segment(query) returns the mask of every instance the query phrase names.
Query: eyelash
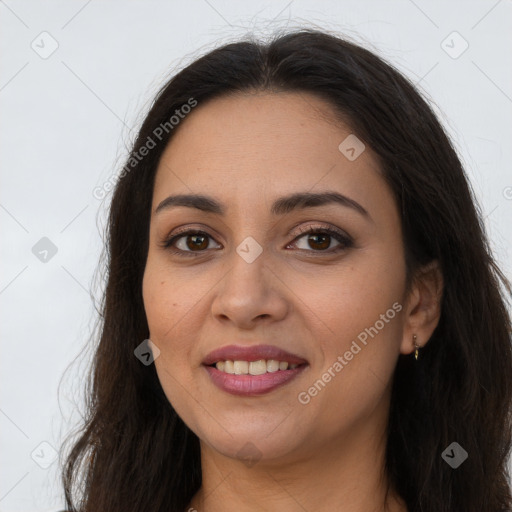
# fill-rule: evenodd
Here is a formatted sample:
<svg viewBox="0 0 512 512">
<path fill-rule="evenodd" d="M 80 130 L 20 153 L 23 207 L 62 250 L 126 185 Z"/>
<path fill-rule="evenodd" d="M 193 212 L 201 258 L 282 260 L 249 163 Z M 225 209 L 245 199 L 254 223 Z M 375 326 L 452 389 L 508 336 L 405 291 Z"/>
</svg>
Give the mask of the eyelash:
<svg viewBox="0 0 512 512">
<path fill-rule="evenodd" d="M 329 250 L 313 250 L 299 249 L 302 251 L 317 253 L 325 253 L 330 254 L 337 253 L 353 246 L 353 240 L 347 235 L 340 231 L 331 228 L 319 227 L 309 227 L 304 230 L 301 230 L 299 235 L 292 241 L 295 242 L 306 235 L 313 234 L 326 234 L 332 237 L 341 244 L 339 246 Z M 184 251 L 180 249 L 173 248 L 172 244 L 179 239 L 191 235 L 199 235 L 212 238 L 209 234 L 203 231 L 199 230 L 188 229 L 172 236 L 165 240 L 160 245 L 161 247 L 170 251 L 171 253 L 187 257 L 196 257 L 207 251 Z"/>
</svg>

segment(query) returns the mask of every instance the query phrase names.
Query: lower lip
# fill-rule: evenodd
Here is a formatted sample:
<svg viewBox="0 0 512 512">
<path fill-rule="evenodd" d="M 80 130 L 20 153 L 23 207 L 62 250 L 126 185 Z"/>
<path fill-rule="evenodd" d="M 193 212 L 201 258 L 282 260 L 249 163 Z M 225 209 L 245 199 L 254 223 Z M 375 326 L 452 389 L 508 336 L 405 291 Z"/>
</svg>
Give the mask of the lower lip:
<svg viewBox="0 0 512 512">
<path fill-rule="evenodd" d="M 251 375 L 238 375 L 225 373 L 220 371 L 214 367 L 209 366 L 205 366 L 208 373 L 214 384 L 222 390 L 234 395 L 249 396 L 258 396 L 268 393 L 281 386 L 291 381 L 305 369 L 307 365 L 303 364 L 294 369 L 282 370 L 255 376 Z"/>
</svg>

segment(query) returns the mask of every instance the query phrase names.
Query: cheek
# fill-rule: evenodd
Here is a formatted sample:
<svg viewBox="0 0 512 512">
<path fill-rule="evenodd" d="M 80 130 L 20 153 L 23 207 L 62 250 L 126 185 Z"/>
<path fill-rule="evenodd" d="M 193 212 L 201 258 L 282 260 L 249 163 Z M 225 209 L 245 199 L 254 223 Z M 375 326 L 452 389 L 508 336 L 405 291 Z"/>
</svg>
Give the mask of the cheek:
<svg viewBox="0 0 512 512">
<path fill-rule="evenodd" d="M 190 319 L 194 316 L 194 312 L 208 288 L 194 281 L 193 275 L 183 272 L 171 272 L 169 263 L 160 260 L 164 258 L 153 257 L 150 252 L 144 275 L 142 286 L 145 311 L 151 339 L 163 350 L 171 341 L 179 346 L 181 338 L 178 331 L 188 325 L 189 331 L 194 329 L 190 325 Z"/>
<path fill-rule="evenodd" d="M 297 304 L 301 304 L 302 314 L 309 319 L 310 327 L 318 344 L 326 355 L 342 353 L 349 349 L 351 341 L 378 321 L 377 327 L 383 337 L 394 339 L 399 331 L 399 324 L 396 320 L 398 306 L 393 309 L 394 302 L 399 304 L 403 297 L 405 272 L 399 258 L 389 254 L 387 258 L 368 255 L 354 256 L 354 263 L 322 270 L 313 274 L 295 269 L 293 280 L 293 292 L 300 299 Z M 385 317 L 382 321 L 381 314 Z"/>
<path fill-rule="evenodd" d="M 183 388 L 189 389 L 194 380 L 193 373 L 201 363 L 197 345 L 197 337 L 208 314 L 207 304 L 204 299 L 213 284 L 207 279 L 194 278 L 194 270 L 183 268 L 178 271 L 172 270 L 165 258 L 149 253 L 142 285 L 144 305 L 149 329 L 149 337 L 161 351 L 155 363 L 159 378 L 165 393 L 173 404 L 183 395 Z"/>
<path fill-rule="evenodd" d="M 184 397 L 188 394 L 183 391 L 190 388 L 191 377 L 191 338 L 194 328 L 190 326 L 190 311 L 197 300 L 189 291 L 194 288 L 173 276 L 169 275 L 169 271 L 164 264 L 159 264 L 149 255 L 142 284 L 144 305 L 149 329 L 149 337 L 156 344 L 161 352 L 154 362 L 160 384 L 168 400 L 176 410 L 185 415 L 189 414 L 190 403 Z"/>
<path fill-rule="evenodd" d="M 195 299 L 174 277 L 169 275 L 169 270 L 163 265 L 157 265 L 149 256 L 143 280 L 143 298 L 150 338 L 160 350 L 160 356 L 154 361 L 163 389 L 167 394 L 186 378 L 185 372 L 190 366 L 190 341 L 185 333 L 179 331 L 184 327 L 188 326 L 188 332 L 193 331 L 189 321 L 183 321 L 188 318 L 187 313 L 193 306 L 189 303 Z"/>
<path fill-rule="evenodd" d="M 318 274 L 313 284 L 309 278 L 300 278 L 294 290 L 300 297 L 313 314 L 307 314 L 311 320 L 310 328 L 318 343 L 322 356 L 312 368 L 301 398 L 301 403 L 314 402 L 318 414 L 334 415 L 341 423 L 348 413 L 358 416 L 372 410 L 381 398 L 391 380 L 399 353 L 402 328 L 402 298 L 405 281 L 405 269 L 399 254 L 379 255 L 374 257 L 361 257 L 353 264 L 340 269 L 330 275 L 326 273 Z M 340 404 L 335 410 L 329 404 Z"/>
</svg>

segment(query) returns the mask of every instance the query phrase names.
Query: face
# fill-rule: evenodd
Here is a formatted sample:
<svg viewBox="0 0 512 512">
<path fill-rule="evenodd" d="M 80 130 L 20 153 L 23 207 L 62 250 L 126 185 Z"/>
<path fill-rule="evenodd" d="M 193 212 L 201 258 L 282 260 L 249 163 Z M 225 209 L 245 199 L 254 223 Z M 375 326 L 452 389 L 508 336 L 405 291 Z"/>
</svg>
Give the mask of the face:
<svg viewBox="0 0 512 512">
<path fill-rule="evenodd" d="M 198 105 L 182 123 L 161 158 L 155 180 L 150 227 L 150 243 L 143 283 L 143 298 L 152 342 L 161 350 L 154 362 L 161 385 L 173 408 L 207 448 L 225 456 L 242 458 L 247 441 L 261 460 L 294 460 L 346 442 L 361 432 L 377 432 L 389 406 L 390 383 L 403 342 L 402 306 L 405 299 L 405 264 L 400 220 L 393 196 L 380 173 L 378 161 L 369 147 L 362 148 L 346 126 L 330 117 L 331 105 L 311 95 L 295 93 L 262 93 L 231 96 Z M 206 195 L 211 201 L 194 206 L 165 199 L 172 195 Z M 235 359 L 242 362 L 220 364 L 220 370 L 207 366 L 209 353 L 233 344 L 242 349 L 212 356 L 213 362 Z M 337 201 L 278 201 L 296 194 L 326 194 Z M 302 364 L 293 369 L 281 370 L 268 360 Z M 265 344 L 286 352 L 242 351 Z M 260 375 L 240 375 L 248 370 Z M 246 364 L 263 358 L 264 363 Z"/>
</svg>

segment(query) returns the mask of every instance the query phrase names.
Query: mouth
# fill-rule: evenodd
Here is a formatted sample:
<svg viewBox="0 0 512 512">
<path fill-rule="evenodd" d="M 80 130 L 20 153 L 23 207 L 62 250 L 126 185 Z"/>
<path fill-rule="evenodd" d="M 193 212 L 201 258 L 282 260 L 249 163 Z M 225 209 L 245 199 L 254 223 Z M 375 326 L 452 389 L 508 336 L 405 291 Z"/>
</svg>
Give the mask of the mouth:
<svg viewBox="0 0 512 512">
<path fill-rule="evenodd" d="M 222 390 L 233 395 L 256 396 L 268 393 L 289 382 L 305 370 L 309 365 L 305 359 L 271 345 L 260 345 L 251 347 L 231 345 L 211 352 L 206 358 L 203 364 L 213 384 Z"/>
</svg>

